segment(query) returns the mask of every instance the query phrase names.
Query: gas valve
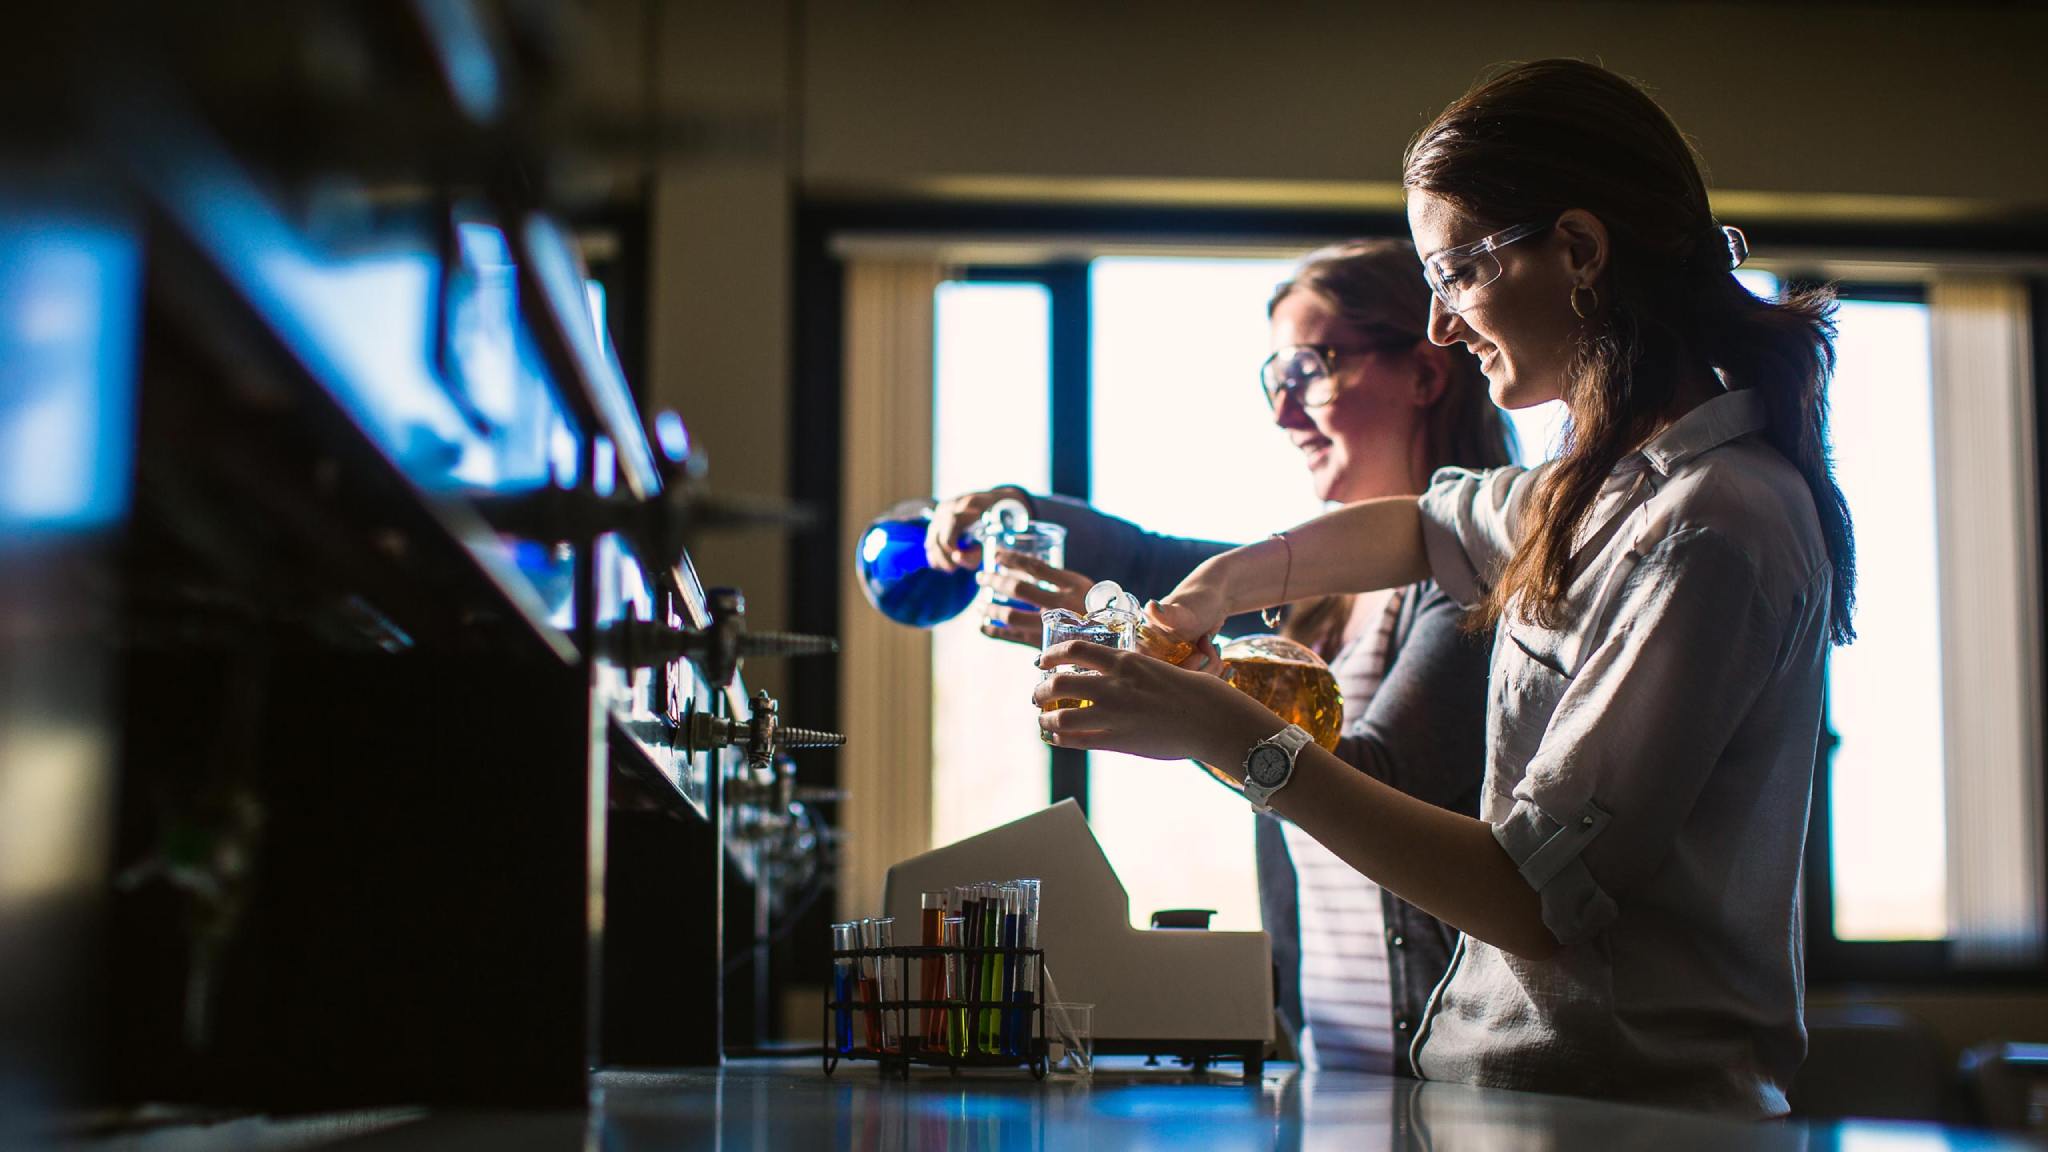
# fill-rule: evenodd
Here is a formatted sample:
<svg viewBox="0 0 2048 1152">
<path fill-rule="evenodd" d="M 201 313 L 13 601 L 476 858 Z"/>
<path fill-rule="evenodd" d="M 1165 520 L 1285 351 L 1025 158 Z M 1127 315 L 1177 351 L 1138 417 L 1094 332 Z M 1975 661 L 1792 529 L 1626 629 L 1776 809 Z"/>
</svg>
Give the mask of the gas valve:
<svg viewBox="0 0 2048 1152">
<path fill-rule="evenodd" d="M 706 629 L 676 629 L 656 622 L 635 620 L 621 621 L 606 627 L 604 642 L 608 657 L 627 667 L 657 667 L 685 657 L 695 663 L 709 686 L 720 689 L 731 683 L 744 657 L 836 654 L 839 645 L 834 638 L 775 631 L 750 632 L 746 625 L 744 596 L 735 588 L 715 588 L 706 593 L 710 622 Z"/>
<path fill-rule="evenodd" d="M 765 691 L 757 691 L 753 698 L 751 715 L 746 721 L 718 716 L 692 708 L 685 715 L 680 736 L 685 751 L 690 754 L 731 746 L 747 750 L 748 772 L 753 781 L 767 780 L 772 786 L 776 753 L 783 750 L 843 746 L 847 738 L 840 733 L 783 725 L 779 721 L 779 704 Z"/>
</svg>

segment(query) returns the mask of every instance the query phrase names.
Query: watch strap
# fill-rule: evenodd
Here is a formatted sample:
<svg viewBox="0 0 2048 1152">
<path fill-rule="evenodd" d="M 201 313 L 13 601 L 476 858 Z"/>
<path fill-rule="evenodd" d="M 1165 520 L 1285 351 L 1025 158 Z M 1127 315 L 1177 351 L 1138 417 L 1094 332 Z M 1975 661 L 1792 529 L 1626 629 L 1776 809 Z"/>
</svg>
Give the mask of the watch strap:
<svg viewBox="0 0 2048 1152">
<path fill-rule="evenodd" d="M 1290 782 L 1301 749 L 1313 741 L 1309 734 L 1297 725 L 1289 724 L 1274 735 L 1256 742 L 1247 753 L 1244 765 L 1245 773 L 1243 795 L 1259 811 L 1269 811 L 1268 799 Z M 1258 749 L 1266 746 L 1279 747 L 1288 757 L 1288 769 L 1279 781 L 1270 786 L 1261 785 L 1252 776 L 1250 769 L 1251 759 Z"/>
</svg>

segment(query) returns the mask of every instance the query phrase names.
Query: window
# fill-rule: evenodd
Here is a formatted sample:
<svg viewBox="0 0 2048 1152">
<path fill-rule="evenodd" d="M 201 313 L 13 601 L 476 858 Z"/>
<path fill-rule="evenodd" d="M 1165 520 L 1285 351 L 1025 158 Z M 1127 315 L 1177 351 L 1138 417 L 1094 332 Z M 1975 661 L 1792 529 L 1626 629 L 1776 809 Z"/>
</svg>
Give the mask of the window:
<svg viewBox="0 0 2048 1152">
<path fill-rule="evenodd" d="M 1933 413 L 1928 307 L 1919 301 L 1845 299 L 1839 309 L 1832 422 L 1837 478 L 1850 504 L 1856 527 L 1859 639 L 1831 653 L 1827 720 L 1834 741 L 1826 775 L 1834 936 L 1844 941 L 1941 939 L 1947 933 L 1941 658 L 1938 612 Z"/>
<path fill-rule="evenodd" d="M 2025 376 L 2031 324 L 2024 284 L 1981 274 L 1949 277 L 1931 269 L 1920 284 L 1845 285 L 1837 318 L 1837 371 L 1830 397 L 1837 475 L 1855 518 L 1858 559 L 1857 642 L 1831 653 L 1827 715 L 1808 856 L 1809 966 L 1816 979 L 1933 978 L 1966 971 L 2039 972 L 2041 961 L 2039 612 L 2033 381 Z"/>
<path fill-rule="evenodd" d="M 1155 531 L 1232 542 L 1252 540 L 1320 511 L 1298 453 L 1276 427 L 1258 386 L 1257 369 L 1267 353 L 1266 303 L 1292 262 L 1242 259 L 1100 258 L 1091 263 L 1091 503 Z M 1254 816 L 1244 801 L 1184 761 L 1157 761 L 1109 753 L 1089 754 L 1087 782 L 1091 823 L 1130 895 L 1132 922 L 1142 928 L 1159 908 L 1214 908 L 1218 929 L 1257 929 L 1260 924 L 1253 851 Z"/>
<path fill-rule="evenodd" d="M 951 282 L 940 285 L 935 297 L 934 429 L 933 480 L 935 493 L 944 496 L 1012 482 L 1040 492 L 1049 486 L 1050 295 L 1043 284 Z M 1037 810 L 1048 801 L 1047 747 L 1039 740 L 1029 697 L 1039 675 L 1027 650 L 980 636 L 978 608 L 933 629 L 933 844 L 950 843 Z"/>
<path fill-rule="evenodd" d="M 2006 962 L 2039 963 L 2039 815 L 2037 681 L 2039 610 L 2031 565 L 1983 550 L 2011 521 L 2029 525 L 2015 548 L 2035 548 L 2030 398 L 1981 413 L 1986 376 L 1942 350 L 1943 307 L 1931 269 L 1922 284 L 1848 285 L 1839 310 L 1832 428 L 1837 476 L 1855 515 L 1859 564 L 1858 642 L 1831 653 L 1827 722 L 1820 749 L 1807 880 L 1813 965 L 1819 978 L 1934 974 L 1968 963 L 1967 939 L 1991 938 Z M 1265 302 L 1289 259 L 1102 256 L 1031 284 L 969 278 L 940 290 L 937 490 L 951 493 L 1008 481 L 1064 490 L 1155 531 L 1230 541 L 1251 539 L 1319 511 L 1298 459 L 1272 425 L 1254 378 L 1266 344 Z M 1022 703 L 1035 673 L 1022 652 L 982 640 L 968 619 L 937 635 L 939 843 L 1019 815 L 1063 794 L 1080 799 L 1129 893 L 1135 925 L 1162 907 L 1215 907 L 1221 929 L 1257 926 L 1250 816 L 1239 800 L 1187 765 L 1100 754 L 1049 763 Z M 1554 455 L 1563 419 L 1559 404 L 1511 414 L 1525 464 Z M 2023 813 L 1996 851 L 1952 831 L 1986 806 Z M 2026 490 L 2024 513 L 1974 527 L 1956 518 L 1986 491 Z M 1992 716 L 2003 735 L 1987 757 L 2007 766 L 1994 785 L 1980 769 L 1986 744 L 1968 742 L 1987 722 L 1978 697 L 2008 698 Z M 2002 617 L 1976 608 L 1981 570 L 2001 572 Z M 1998 363 L 2004 380 L 2025 365 L 2026 295 L 2017 287 L 2017 353 Z M 1072 317 L 1084 354 L 1055 355 L 1057 315 Z M 2025 874 L 2019 891 L 1970 896 L 2011 871 Z M 1752 291 L 1775 293 L 1774 276 L 1744 272 Z M 2001 635 L 2016 652 L 1989 651 L 1984 637 Z M 1984 442 L 1984 428 L 2027 431 Z M 1030 270 L 1004 269 L 1002 280 L 1032 279 Z"/>
</svg>

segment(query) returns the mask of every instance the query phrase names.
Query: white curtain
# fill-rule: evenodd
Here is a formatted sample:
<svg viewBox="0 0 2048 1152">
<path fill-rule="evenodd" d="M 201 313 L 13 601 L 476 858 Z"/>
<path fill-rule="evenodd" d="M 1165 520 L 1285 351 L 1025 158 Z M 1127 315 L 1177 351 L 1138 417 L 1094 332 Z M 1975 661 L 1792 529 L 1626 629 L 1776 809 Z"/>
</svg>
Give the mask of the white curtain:
<svg viewBox="0 0 2048 1152">
<path fill-rule="evenodd" d="M 1959 964 L 1999 966 L 2031 963 L 2041 955 L 2043 932 L 2041 677 L 2034 398 L 2027 286 L 2007 277 L 1938 278 L 1930 287 L 1940 568 L 1950 932 Z"/>
<path fill-rule="evenodd" d="M 845 841 L 841 867 L 839 905 L 841 919 L 880 914 L 884 874 L 891 864 L 929 849 L 932 823 L 932 660 L 930 634 L 890 622 L 868 604 L 850 572 L 841 592 L 841 715 L 849 740 L 840 757 L 842 787 L 849 793 L 841 808 Z M 844 326 L 843 453 L 840 556 L 852 558 L 860 533 L 877 514 L 899 500 L 928 493 L 932 483 L 934 294 L 944 274 L 936 263 L 856 259 L 847 266 Z"/>
</svg>

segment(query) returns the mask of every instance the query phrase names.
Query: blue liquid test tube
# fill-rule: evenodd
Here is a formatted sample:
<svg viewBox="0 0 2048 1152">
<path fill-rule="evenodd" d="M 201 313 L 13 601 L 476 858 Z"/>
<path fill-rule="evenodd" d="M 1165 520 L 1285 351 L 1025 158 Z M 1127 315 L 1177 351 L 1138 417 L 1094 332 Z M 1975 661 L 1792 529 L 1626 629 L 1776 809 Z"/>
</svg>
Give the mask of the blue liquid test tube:
<svg viewBox="0 0 2048 1152">
<path fill-rule="evenodd" d="M 853 1050 L 853 1022 L 851 1004 L 856 995 L 856 959 L 850 956 L 835 955 L 833 961 L 832 996 L 837 1005 L 833 1013 L 834 1034 L 831 1041 L 836 1051 L 843 1054 Z M 849 952 L 859 947 L 858 925 L 854 923 L 836 923 L 831 926 L 834 953 Z"/>
</svg>

